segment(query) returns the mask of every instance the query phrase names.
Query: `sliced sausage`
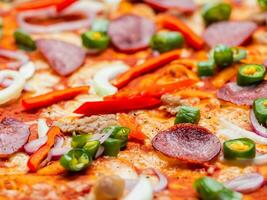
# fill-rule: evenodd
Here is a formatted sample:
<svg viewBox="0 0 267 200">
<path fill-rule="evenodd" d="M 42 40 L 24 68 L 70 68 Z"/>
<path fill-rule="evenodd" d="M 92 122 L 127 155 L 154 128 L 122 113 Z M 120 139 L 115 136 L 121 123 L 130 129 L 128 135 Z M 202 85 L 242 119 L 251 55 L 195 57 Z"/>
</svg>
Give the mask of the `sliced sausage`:
<svg viewBox="0 0 267 200">
<path fill-rule="evenodd" d="M 217 96 L 218 98 L 238 105 L 252 105 L 254 100 L 258 98 L 260 98 L 267 97 L 267 81 L 265 81 L 260 84 L 252 86 L 248 86 L 244 87 L 239 86 L 235 83 L 233 82 L 229 83 L 224 86 L 219 90 L 218 89 Z"/>
<path fill-rule="evenodd" d="M 30 134 L 29 127 L 24 123 L 13 118 L 4 118 L 0 123 L 0 157 L 7 157 L 12 154 L 20 150 L 27 141 Z"/>
<path fill-rule="evenodd" d="M 256 30 L 257 26 L 254 22 L 244 21 L 231 21 L 227 22 L 221 22 L 215 23 L 209 26 L 204 33 L 203 37 L 205 41 L 210 47 L 214 47 L 219 44 L 224 44 L 230 46 L 238 46 L 244 44 L 252 35 L 255 30 Z"/>
<path fill-rule="evenodd" d="M 221 145 L 219 139 L 213 134 L 208 130 L 204 128 L 197 125 L 189 124 L 179 124 L 174 126 L 167 130 L 163 131 L 159 133 L 153 138 L 152 143 L 153 147 L 160 152 L 169 157 L 174 158 L 191 163 L 203 163 L 207 162 L 211 160 L 218 155 L 221 149 Z"/>
<path fill-rule="evenodd" d="M 139 16 L 131 14 L 127 15 L 124 15 L 112 21 L 109 26 L 108 33 L 114 46 L 119 50 L 123 52 L 130 53 L 131 53 L 147 48 L 151 37 L 154 34 L 155 30 L 155 26 L 154 22 L 144 17 Z"/>
<path fill-rule="evenodd" d="M 73 44 L 67 43 L 62 41 L 51 39 L 38 39 L 36 43 L 39 51 L 40 51 L 47 60 L 50 65 L 58 74 L 62 76 L 66 76 L 72 73 L 80 67 L 83 63 L 85 59 L 85 51 L 81 48 Z"/>
<path fill-rule="evenodd" d="M 144 0 L 144 2 L 148 4 L 155 9 L 161 11 L 165 11 L 171 9 L 175 9 L 182 12 L 193 12 L 196 8 L 196 7 L 195 3 L 191 0 Z"/>
</svg>

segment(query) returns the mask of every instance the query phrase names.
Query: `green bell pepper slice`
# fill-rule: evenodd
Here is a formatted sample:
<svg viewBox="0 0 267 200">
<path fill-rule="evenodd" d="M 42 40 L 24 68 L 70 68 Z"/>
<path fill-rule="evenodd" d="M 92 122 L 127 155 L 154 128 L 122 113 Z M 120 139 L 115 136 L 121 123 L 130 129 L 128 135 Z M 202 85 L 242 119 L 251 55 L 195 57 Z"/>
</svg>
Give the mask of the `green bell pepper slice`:
<svg viewBox="0 0 267 200">
<path fill-rule="evenodd" d="M 206 61 L 202 61 L 197 64 L 197 71 L 199 76 L 210 76 L 214 75 L 216 68 L 216 66 L 214 60 L 210 60 Z"/>
<path fill-rule="evenodd" d="M 37 49 L 35 41 L 33 40 L 29 34 L 24 31 L 20 29 L 19 29 L 15 31 L 13 35 L 14 35 L 15 41 L 19 48 L 27 51 L 33 51 Z"/>
<path fill-rule="evenodd" d="M 266 73 L 266 69 L 263 65 L 255 64 L 247 64 L 242 66 L 241 66 L 238 71 L 237 80 L 237 84 L 241 86 L 248 86 L 254 84 L 256 84 L 260 82 L 264 79 Z"/>
<path fill-rule="evenodd" d="M 178 32 L 172 31 L 161 31 L 152 36 L 150 43 L 151 48 L 161 53 L 167 52 L 172 50 L 177 49 L 182 47 L 184 43 L 184 38 L 182 34 Z"/>
<path fill-rule="evenodd" d="M 192 107 L 188 106 L 182 106 L 180 107 L 175 119 L 175 124 L 182 123 L 198 123 L 200 119 L 200 112 L 199 108 Z"/>
<path fill-rule="evenodd" d="M 202 200 L 240 200 L 242 199 L 242 195 L 241 194 L 231 190 L 227 188 L 222 184 L 215 180 L 209 177 L 204 177 L 200 178 L 195 181 L 193 186 L 198 193 Z"/>
<path fill-rule="evenodd" d="M 82 170 L 86 168 L 91 164 L 92 160 L 91 156 L 88 156 L 86 152 L 84 150 L 80 149 L 71 149 L 67 154 L 63 155 L 60 159 L 60 164 L 66 169 L 70 171 L 77 172 Z"/>
<path fill-rule="evenodd" d="M 255 157 L 256 153 L 256 149 L 254 141 L 250 140 L 252 139 L 244 138 L 238 138 L 240 139 L 235 139 L 226 141 L 224 142 L 223 147 L 224 158 L 230 160 L 251 159 L 252 159 Z"/>
<path fill-rule="evenodd" d="M 225 45 L 218 45 L 214 48 L 213 53 L 213 57 L 215 62 L 218 67 L 223 68 L 227 67 L 233 64 L 234 58 L 234 54 L 232 50 L 228 47 Z"/>
<path fill-rule="evenodd" d="M 259 123 L 265 126 L 267 126 L 267 98 L 258 98 L 260 99 L 256 99 L 253 103 L 253 109 L 255 116 Z"/>
</svg>

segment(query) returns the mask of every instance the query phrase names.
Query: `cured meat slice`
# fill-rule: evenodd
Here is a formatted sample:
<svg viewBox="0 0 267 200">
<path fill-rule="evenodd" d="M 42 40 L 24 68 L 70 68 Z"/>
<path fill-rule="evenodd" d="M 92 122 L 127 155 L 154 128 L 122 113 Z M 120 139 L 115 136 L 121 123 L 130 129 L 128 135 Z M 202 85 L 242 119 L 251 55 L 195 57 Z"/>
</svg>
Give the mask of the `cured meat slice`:
<svg viewBox="0 0 267 200">
<path fill-rule="evenodd" d="M 13 118 L 4 118 L 0 123 L 0 157 L 6 157 L 20 150 L 27 141 L 30 134 L 29 127 L 25 124 L 24 123 Z"/>
<path fill-rule="evenodd" d="M 267 81 L 265 81 L 257 85 L 252 86 L 248 86 L 244 87 L 239 86 L 234 82 L 229 83 L 222 87 L 217 93 L 217 97 L 220 99 L 231 102 L 238 105 L 252 105 L 254 100 L 258 98 L 260 98 L 267 97 Z"/>
<path fill-rule="evenodd" d="M 51 67 L 59 74 L 63 76 L 66 76 L 72 73 L 80 67 L 83 63 L 85 59 L 85 51 L 81 48 L 75 45 L 61 41 L 52 39 L 38 39 L 36 43 L 38 48 L 47 60 Z"/>
<path fill-rule="evenodd" d="M 248 40 L 256 29 L 257 25 L 253 22 L 246 21 L 240 22 L 242 21 L 230 21 L 228 22 L 221 22 L 215 23 L 209 26 L 204 33 L 203 37 L 206 42 L 210 47 L 214 47 L 219 44 L 224 44 L 230 46 L 238 46 L 242 44 Z"/>
<path fill-rule="evenodd" d="M 192 163 L 203 163 L 207 162 L 211 160 L 218 155 L 221 149 L 221 145 L 219 139 L 208 130 L 204 128 L 197 125 L 189 124 L 179 124 L 174 126 L 167 130 L 163 131 L 159 133 L 153 138 L 152 143 L 153 147 L 160 152 L 169 157 L 175 158 L 184 161 Z"/>
<path fill-rule="evenodd" d="M 148 4 L 152 7 L 157 10 L 164 11 L 168 10 L 169 9 L 176 9 L 182 12 L 193 12 L 196 8 L 196 7 L 195 3 L 191 0 L 144 0 L 144 2 Z"/>
<path fill-rule="evenodd" d="M 123 52 L 130 53 L 131 53 L 147 48 L 151 37 L 154 34 L 155 30 L 155 26 L 154 22 L 146 18 L 139 16 L 130 14 L 128 15 L 124 15 L 118 18 L 117 18 L 110 23 L 108 33 L 114 46 L 119 50 Z"/>
</svg>

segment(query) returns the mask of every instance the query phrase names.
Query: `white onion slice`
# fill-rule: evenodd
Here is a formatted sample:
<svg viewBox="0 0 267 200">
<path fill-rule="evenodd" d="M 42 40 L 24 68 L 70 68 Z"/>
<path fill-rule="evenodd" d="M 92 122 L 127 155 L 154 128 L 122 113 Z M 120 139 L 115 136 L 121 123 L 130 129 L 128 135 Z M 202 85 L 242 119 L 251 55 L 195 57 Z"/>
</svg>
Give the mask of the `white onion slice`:
<svg viewBox="0 0 267 200">
<path fill-rule="evenodd" d="M 48 127 L 45 119 L 39 118 L 37 124 L 38 122 L 38 137 L 41 138 L 46 136 L 49 129 L 49 127 Z"/>
<path fill-rule="evenodd" d="M 95 157 L 95 159 L 99 158 L 103 153 L 104 151 L 104 147 L 102 146 L 100 146 L 97 151 Z"/>
<path fill-rule="evenodd" d="M 238 126 L 227 120 L 222 117 L 220 119 L 221 125 L 225 126 L 223 127 L 231 130 L 232 130 L 238 134 L 239 134 L 243 137 L 249 138 L 250 139 L 259 144 L 267 144 L 267 138 L 262 137 L 253 132 L 249 131 L 246 130 L 241 128 Z"/>
<path fill-rule="evenodd" d="M 34 63 L 32 62 L 27 62 L 26 64 L 22 65 L 19 69 L 20 74 L 24 77 L 25 80 L 27 80 L 31 78 L 34 74 L 35 72 L 35 68 L 36 70 Z"/>
<path fill-rule="evenodd" d="M 261 174 L 257 173 L 249 173 L 251 174 L 246 174 L 242 176 L 240 176 L 234 179 L 224 183 L 224 185 L 228 188 L 238 192 L 246 193 L 250 193 L 255 191 L 259 189 L 264 183 L 264 178 Z"/>
<path fill-rule="evenodd" d="M 13 79 L 12 84 L 9 86 L 1 90 L 0 91 L 0 105 L 16 99 L 19 98 L 24 87 L 25 81 L 25 79 L 21 76 L 19 72 L 14 71 L 10 70 L 3 70 L 1 71 L 0 72 L 0 81 L 1 83 L 4 79 L 9 78 Z"/>
<path fill-rule="evenodd" d="M 262 154 L 264 155 L 258 155 L 254 158 L 253 163 L 253 164 L 258 165 L 263 165 L 267 164 L 267 154 Z"/>
<path fill-rule="evenodd" d="M 15 51 L 3 49 L 0 49 L 0 56 L 1 56 L 8 58 L 17 60 L 15 61 L 10 61 L 7 65 L 8 68 L 13 69 L 17 69 L 22 65 L 28 62 L 29 59 L 27 55 L 19 51 Z"/>
<path fill-rule="evenodd" d="M 253 110 L 251 110 L 250 113 L 250 118 L 252 126 L 255 132 L 259 135 L 263 137 L 267 138 L 267 128 L 266 128 L 260 124 L 256 118 L 255 114 Z"/>
<path fill-rule="evenodd" d="M 43 137 L 42 137 L 31 141 L 24 145 L 24 148 L 27 153 L 32 154 L 36 152 L 39 148 L 47 142 L 47 136 Z"/>
<path fill-rule="evenodd" d="M 104 68 L 100 70 L 94 75 L 93 80 L 93 85 L 95 93 L 101 96 L 106 96 L 114 94 L 119 90 L 108 81 L 114 78 L 118 75 L 127 71 L 129 68 L 128 66 L 121 62 L 117 62 L 113 64 L 112 64 L 108 67 Z"/>
<path fill-rule="evenodd" d="M 241 135 L 230 129 L 228 129 L 224 128 L 226 129 L 221 129 L 217 130 L 216 134 L 219 138 L 221 136 L 226 138 L 227 139 L 237 139 L 241 137 Z"/>
<path fill-rule="evenodd" d="M 32 33 L 47 33 L 56 32 L 67 31 L 71 31 L 83 28 L 87 28 L 90 26 L 91 22 L 94 17 L 95 13 L 93 9 L 90 7 L 83 3 L 79 1 L 77 1 L 77 2 L 73 4 L 68 8 L 63 11 L 59 14 L 56 9 L 55 7 L 49 7 L 47 8 L 22 12 L 17 15 L 17 21 L 21 28 L 22 28 L 26 31 Z M 56 24 L 48 25 L 39 25 L 28 23 L 27 20 L 29 18 L 40 18 L 53 17 L 67 15 L 73 13 L 79 13 L 83 14 L 86 18 L 78 20 L 67 22 L 61 22 Z"/>
<path fill-rule="evenodd" d="M 153 191 L 152 186 L 148 179 L 145 176 L 141 175 L 138 182 L 131 192 L 123 199 L 126 200 L 152 200 L 153 198 Z"/>
<path fill-rule="evenodd" d="M 168 183 L 168 181 L 165 175 L 162 174 L 159 170 L 155 169 L 153 169 L 154 172 L 157 176 L 159 180 L 159 183 L 153 187 L 153 191 L 155 192 L 159 192 L 163 190 L 167 187 Z"/>
</svg>

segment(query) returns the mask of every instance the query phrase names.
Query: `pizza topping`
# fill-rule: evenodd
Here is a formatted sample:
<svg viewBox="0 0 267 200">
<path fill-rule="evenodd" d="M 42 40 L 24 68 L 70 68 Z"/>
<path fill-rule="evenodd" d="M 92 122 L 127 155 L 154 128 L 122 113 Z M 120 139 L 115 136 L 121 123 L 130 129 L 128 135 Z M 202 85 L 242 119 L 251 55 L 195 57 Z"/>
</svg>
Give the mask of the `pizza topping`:
<svg viewBox="0 0 267 200">
<path fill-rule="evenodd" d="M 231 10 L 232 10 L 230 5 L 226 3 L 210 3 L 205 5 L 202 12 L 202 16 L 206 24 L 209 24 L 220 21 L 224 21 L 228 20 L 231 14 Z"/>
<path fill-rule="evenodd" d="M 56 141 L 56 137 L 60 135 L 61 135 L 60 129 L 57 127 L 51 127 L 48 132 L 47 135 L 47 142 L 43 145 L 33 154 L 31 156 L 28 162 L 28 166 L 30 170 L 30 171 L 35 172 L 40 166 L 40 165 L 42 162 L 48 155 L 51 149 L 54 145 Z"/>
<path fill-rule="evenodd" d="M 114 46 L 119 50 L 123 52 L 131 53 L 147 48 L 150 40 L 155 31 L 155 23 L 150 20 L 146 18 L 140 16 L 129 14 L 128 15 L 124 15 L 112 21 L 111 22 L 109 26 L 108 33 Z M 128 31 L 123 31 L 126 30 Z"/>
<path fill-rule="evenodd" d="M 235 192 L 230 189 L 226 188 L 224 185 L 209 177 L 204 177 L 197 179 L 194 183 L 194 187 L 202 199 L 208 200 L 219 199 L 236 200 L 240 200 L 242 199 L 242 195 L 239 193 Z"/>
<path fill-rule="evenodd" d="M 160 22 L 164 28 L 179 32 L 183 35 L 185 39 L 188 44 L 189 45 L 198 50 L 202 48 L 204 46 L 204 42 L 201 37 L 198 36 L 191 28 L 178 18 L 170 15 L 164 15 L 160 18 Z"/>
<path fill-rule="evenodd" d="M 262 187 L 264 184 L 264 180 L 265 180 L 264 176 L 258 173 L 251 173 L 240 176 L 224 183 L 224 186 L 235 191 L 245 193 L 250 193 L 255 191 Z"/>
<path fill-rule="evenodd" d="M 30 134 L 29 127 L 25 124 L 24 123 L 13 118 L 6 118 L 1 121 L 0 126 L 1 131 L 0 134 L 0 142 L 1 140 L 0 147 L 0 157 L 7 157 L 12 154 L 20 150 L 27 141 Z"/>
<path fill-rule="evenodd" d="M 256 64 L 248 64 L 241 66 L 238 71 L 237 80 L 237 84 L 241 86 L 246 86 L 255 84 L 259 83 L 263 81 L 266 73 L 266 69 L 265 66 Z"/>
<path fill-rule="evenodd" d="M 213 57 L 215 62 L 218 67 L 223 68 L 227 67 L 228 66 L 232 65 L 233 61 L 233 51 L 228 46 L 224 45 L 218 45 L 214 48 L 213 53 Z"/>
<path fill-rule="evenodd" d="M 26 50 L 28 51 L 32 51 L 36 50 L 36 45 L 34 41 L 29 34 L 28 34 L 24 31 L 20 30 L 17 30 L 14 32 L 14 36 L 16 43 L 20 49 Z"/>
<path fill-rule="evenodd" d="M 151 48 L 158 51 L 158 52 L 162 53 L 173 50 L 179 48 L 181 48 L 184 42 L 184 38 L 183 37 L 179 32 L 169 31 L 161 31 L 157 33 L 151 38 L 150 44 Z"/>
<path fill-rule="evenodd" d="M 107 34 L 108 32 L 109 22 L 110 24 L 109 20 L 102 18 L 98 18 L 94 20 L 93 21 L 91 25 L 91 30 L 97 32 L 99 32 Z"/>
<path fill-rule="evenodd" d="M 221 149 L 220 140 L 208 130 L 199 126 L 190 124 L 180 124 L 176 125 L 169 129 L 161 132 L 156 135 L 152 140 L 152 144 L 154 148 L 162 153 L 167 156 L 191 163 L 203 163 L 207 162 L 211 160 L 216 156 L 217 156 Z"/>
<path fill-rule="evenodd" d="M 213 59 L 209 59 L 211 60 L 198 62 L 197 67 L 197 71 L 199 76 L 203 77 L 204 76 L 210 76 L 214 75 L 216 69 L 216 65 Z"/>
<path fill-rule="evenodd" d="M 237 83 L 232 82 L 227 84 L 217 91 L 217 97 L 220 99 L 227 101 L 229 101 L 235 104 L 242 105 L 252 105 L 254 100 L 258 98 L 262 98 L 267 96 L 267 81 L 265 81 L 257 85 L 251 86 L 241 87 L 236 84 Z"/>
<path fill-rule="evenodd" d="M 259 135 L 263 137 L 267 138 L 267 129 L 266 127 L 267 125 L 267 119 L 265 122 L 265 124 L 264 124 L 263 122 L 262 124 L 258 122 L 260 121 L 256 118 L 255 113 L 252 109 L 250 112 L 250 118 L 251 124 L 253 128 L 254 131 Z M 263 125 L 265 125 L 266 124 L 266 126 Z"/>
<path fill-rule="evenodd" d="M 114 86 L 121 88 L 125 86 L 132 80 L 137 77 L 146 73 L 157 69 L 164 65 L 165 65 L 181 57 L 181 54 L 184 52 L 181 50 L 175 50 L 168 52 L 164 53 L 157 57 L 151 58 L 146 61 L 142 64 L 136 66 L 132 68 L 126 72 L 122 74 L 116 78 L 112 81 Z"/>
<path fill-rule="evenodd" d="M 11 70 L 3 70 L 1 71 L 0 72 L 0 82 L 2 82 L 6 79 L 11 79 L 12 81 L 9 86 L 5 88 L 0 90 L 0 105 L 2 105 L 14 100 L 18 99 L 20 97 L 23 90 L 25 84 L 25 80 L 21 75 L 19 72 Z"/>
<path fill-rule="evenodd" d="M 82 41 L 84 46 L 89 49 L 94 50 L 97 52 L 103 51 L 104 50 L 108 47 L 110 38 L 106 34 L 102 32 L 92 31 L 88 31 L 84 33 L 83 33 L 81 37 L 82 37 Z"/>
<path fill-rule="evenodd" d="M 60 159 L 60 164 L 66 169 L 70 171 L 72 171 L 76 172 L 80 171 L 84 169 L 91 164 L 92 160 L 92 158 L 86 154 L 86 152 L 82 149 L 71 149 L 67 154 L 63 155 Z"/>
<path fill-rule="evenodd" d="M 255 30 L 256 30 L 257 26 L 256 23 L 243 21 L 244 22 L 238 21 L 230 21 L 228 22 L 221 22 L 215 23 L 209 26 L 206 30 L 203 37 L 206 42 L 210 47 L 214 47 L 219 44 L 223 44 L 232 47 L 241 45 L 249 39 Z M 223 37 L 221 37 L 222 32 L 223 33 Z"/>
<path fill-rule="evenodd" d="M 253 110 L 255 114 L 255 116 L 260 124 L 265 125 L 263 126 L 267 125 L 267 98 L 258 98 L 260 99 L 256 99 L 253 104 Z"/>
<path fill-rule="evenodd" d="M 225 142 L 224 142 L 223 146 L 224 158 L 230 160 L 250 159 L 254 158 L 256 154 L 256 149 L 255 144 L 251 139 L 245 138 L 238 138 L 240 139 L 229 140 Z"/>
<path fill-rule="evenodd" d="M 146 109 L 155 107 L 159 106 L 161 102 L 158 99 L 150 97 L 134 97 L 129 99 L 125 98 L 119 98 L 111 100 L 98 101 L 92 102 L 87 102 L 82 105 L 77 109 L 74 112 L 78 114 L 81 114 L 89 116 L 93 115 L 106 114 L 125 112 L 135 110 Z"/>
<path fill-rule="evenodd" d="M 9 69 L 17 69 L 24 64 L 25 64 L 29 61 L 29 57 L 25 54 L 19 51 L 15 51 L 4 49 L 0 49 L 0 56 L 7 58 L 11 60 L 15 59 L 17 61 L 10 61 L 6 64 Z"/>
<path fill-rule="evenodd" d="M 75 45 L 61 41 L 52 39 L 40 39 L 35 43 L 37 43 L 37 47 L 38 49 L 44 56 L 47 60 L 50 65 L 58 74 L 62 76 L 66 76 L 69 75 L 75 71 L 84 63 L 85 57 L 85 53 L 83 49 Z"/>
<path fill-rule="evenodd" d="M 63 90 L 54 91 L 49 93 L 38 96 L 33 97 L 25 99 L 22 100 L 22 104 L 25 110 L 29 110 L 36 109 L 43 107 L 53 105 L 51 104 L 57 103 L 61 101 L 68 100 L 73 98 L 78 95 L 88 93 L 89 87 L 87 86 L 81 86 L 83 87 L 70 88 Z"/>
<path fill-rule="evenodd" d="M 157 10 L 164 11 L 171 9 L 172 10 L 174 9 L 183 12 L 191 12 L 195 10 L 196 6 L 192 0 L 144 0 L 144 2 L 148 4 Z"/>
<path fill-rule="evenodd" d="M 267 2 L 264 0 L 257 0 L 258 3 L 263 10 L 266 10 L 267 8 Z"/>
<path fill-rule="evenodd" d="M 175 124 L 184 123 L 198 123 L 200 119 L 200 109 L 198 108 L 187 106 L 182 106 L 180 107 L 175 119 Z"/>
<path fill-rule="evenodd" d="M 89 27 L 94 16 L 96 11 L 92 7 L 90 3 L 82 2 L 83 1 L 78 1 L 69 7 L 63 11 L 59 13 L 58 12 L 56 7 L 50 7 L 34 10 L 30 10 L 18 13 L 17 16 L 17 22 L 22 29 L 30 33 L 50 33 L 66 31 L 72 31 L 83 28 L 87 28 Z M 78 20 L 73 20 L 69 21 L 59 22 L 55 24 L 48 24 L 42 25 L 36 24 L 29 22 L 29 19 L 41 19 L 39 20 L 50 18 L 50 19 L 63 17 L 72 16 L 72 15 L 79 16 Z"/>
</svg>

